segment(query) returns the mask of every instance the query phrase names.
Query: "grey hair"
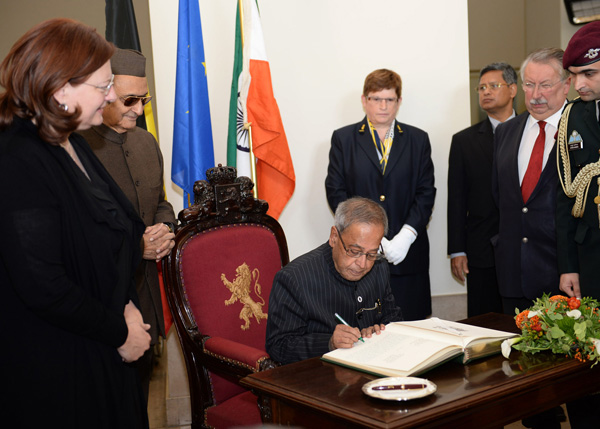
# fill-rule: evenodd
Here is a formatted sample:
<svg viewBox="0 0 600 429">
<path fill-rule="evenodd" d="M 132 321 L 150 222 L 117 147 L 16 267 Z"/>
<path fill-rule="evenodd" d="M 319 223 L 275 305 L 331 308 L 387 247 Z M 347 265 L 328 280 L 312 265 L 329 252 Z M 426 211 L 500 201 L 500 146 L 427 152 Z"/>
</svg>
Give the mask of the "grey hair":
<svg viewBox="0 0 600 429">
<path fill-rule="evenodd" d="M 549 65 L 554 68 L 563 83 L 569 76 L 569 72 L 563 68 L 562 64 L 564 52 L 562 49 L 556 48 L 543 48 L 532 52 L 527 57 L 522 63 L 520 71 L 521 79 L 524 80 L 524 75 L 525 69 L 529 63 L 540 63 Z"/>
<path fill-rule="evenodd" d="M 485 66 L 480 72 L 479 79 L 485 74 L 491 71 L 501 71 L 504 81 L 509 85 L 513 84 L 517 84 L 517 74 L 513 67 L 507 63 L 503 62 L 495 62 Z"/>
<path fill-rule="evenodd" d="M 384 236 L 388 231 L 388 219 L 385 210 L 377 203 L 369 199 L 362 197 L 353 197 L 339 204 L 335 212 L 335 225 L 340 233 L 353 224 L 358 223 L 365 223 L 375 225 L 382 225 L 384 229 Z"/>
</svg>

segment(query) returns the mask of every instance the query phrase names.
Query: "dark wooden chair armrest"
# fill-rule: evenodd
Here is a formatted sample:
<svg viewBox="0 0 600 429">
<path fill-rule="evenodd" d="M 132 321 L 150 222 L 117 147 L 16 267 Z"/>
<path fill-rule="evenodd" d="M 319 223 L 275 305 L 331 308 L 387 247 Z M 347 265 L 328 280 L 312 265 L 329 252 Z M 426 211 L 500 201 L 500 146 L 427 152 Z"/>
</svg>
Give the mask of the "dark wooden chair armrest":
<svg viewBox="0 0 600 429">
<path fill-rule="evenodd" d="M 230 367 L 236 367 L 240 369 L 245 369 L 251 372 L 257 372 L 277 366 L 279 365 L 271 360 L 269 355 L 265 351 L 220 337 L 209 337 L 204 342 L 204 352 L 219 360 Z"/>
</svg>

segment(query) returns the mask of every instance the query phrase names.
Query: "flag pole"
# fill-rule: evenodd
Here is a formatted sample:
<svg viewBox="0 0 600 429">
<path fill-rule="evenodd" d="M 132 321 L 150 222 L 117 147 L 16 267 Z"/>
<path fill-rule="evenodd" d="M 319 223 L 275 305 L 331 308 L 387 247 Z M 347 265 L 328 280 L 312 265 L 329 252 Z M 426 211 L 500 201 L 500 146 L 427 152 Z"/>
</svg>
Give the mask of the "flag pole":
<svg viewBox="0 0 600 429">
<path fill-rule="evenodd" d="M 249 155 L 251 178 L 254 184 L 253 192 L 254 198 L 258 198 L 258 186 L 256 177 L 255 158 L 253 152 L 252 139 L 252 135 L 251 131 L 252 123 L 245 123 L 244 126 L 248 131 Z"/>
<path fill-rule="evenodd" d="M 248 133 L 249 155 L 250 169 L 251 175 L 251 179 L 254 184 L 253 191 L 254 198 L 258 198 L 258 186 L 256 176 L 255 161 L 255 157 L 253 153 L 252 140 L 251 123 L 244 123 L 244 129 L 246 129 Z M 243 0 L 238 0 L 238 4 L 240 12 L 240 26 L 241 30 L 242 50 L 243 52 L 244 44 L 244 34 L 243 15 L 244 17 L 243 8 Z M 246 113 L 247 116 L 247 110 Z"/>
</svg>

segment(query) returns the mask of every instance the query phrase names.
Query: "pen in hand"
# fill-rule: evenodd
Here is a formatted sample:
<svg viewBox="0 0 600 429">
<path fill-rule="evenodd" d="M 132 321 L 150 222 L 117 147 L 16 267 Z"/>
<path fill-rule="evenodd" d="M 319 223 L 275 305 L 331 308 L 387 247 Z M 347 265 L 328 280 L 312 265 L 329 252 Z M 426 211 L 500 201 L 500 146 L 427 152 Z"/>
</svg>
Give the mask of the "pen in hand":
<svg viewBox="0 0 600 429">
<path fill-rule="evenodd" d="M 349 327 L 351 326 L 337 313 L 335 313 L 335 317 L 343 324 Z M 359 340 L 363 342 L 364 344 L 364 340 L 361 335 L 361 337 L 359 337 Z"/>
</svg>

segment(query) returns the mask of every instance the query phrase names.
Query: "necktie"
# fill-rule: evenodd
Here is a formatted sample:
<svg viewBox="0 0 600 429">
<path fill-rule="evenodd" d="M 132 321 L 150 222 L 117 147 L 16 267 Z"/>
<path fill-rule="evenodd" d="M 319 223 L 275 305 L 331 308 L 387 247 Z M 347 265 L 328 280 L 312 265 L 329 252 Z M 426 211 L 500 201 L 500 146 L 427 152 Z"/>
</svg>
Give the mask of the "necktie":
<svg viewBox="0 0 600 429">
<path fill-rule="evenodd" d="M 527 202 L 537 183 L 541 174 L 542 169 L 545 140 L 545 127 L 546 123 L 543 121 L 538 121 L 539 129 L 539 133 L 536 139 L 527 169 L 522 182 L 521 187 L 523 202 Z"/>
</svg>

